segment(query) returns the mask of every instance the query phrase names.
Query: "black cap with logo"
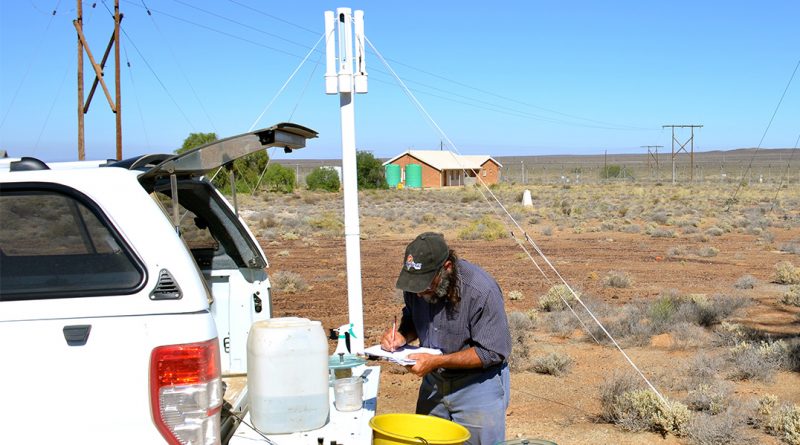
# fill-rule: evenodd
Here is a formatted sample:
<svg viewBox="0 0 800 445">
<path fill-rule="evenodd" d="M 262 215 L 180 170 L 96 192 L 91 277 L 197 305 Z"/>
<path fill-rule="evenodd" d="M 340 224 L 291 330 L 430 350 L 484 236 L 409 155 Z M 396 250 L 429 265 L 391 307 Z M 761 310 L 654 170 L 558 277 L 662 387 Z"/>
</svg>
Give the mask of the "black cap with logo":
<svg viewBox="0 0 800 445">
<path fill-rule="evenodd" d="M 436 274 L 444 264 L 449 255 L 449 249 L 442 234 L 431 232 L 426 232 L 421 234 L 407 246 L 403 259 L 403 265 L 395 286 L 405 291 L 416 293 L 426 290 L 432 282 Z"/>
</svg>

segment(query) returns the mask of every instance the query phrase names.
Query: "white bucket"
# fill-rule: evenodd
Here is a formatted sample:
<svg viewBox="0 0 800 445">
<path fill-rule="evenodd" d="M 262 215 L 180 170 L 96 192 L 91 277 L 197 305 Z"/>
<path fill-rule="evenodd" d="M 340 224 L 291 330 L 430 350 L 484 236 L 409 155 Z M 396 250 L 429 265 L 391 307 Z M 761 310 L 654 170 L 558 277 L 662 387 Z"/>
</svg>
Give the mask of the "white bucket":
<svg viewBox="0 0 800 445">
<path fill-rule="evenodd" d="M 250 400 L 250 415 L 254 426 L 264 433 L 279 434 L 311 430 L 324 426 L 329 413 L 328 359 L 328 347 L 326 338 L 320 322 L 297 317 L 277 318 L 256 322 L 251 326 L 247 346 L 248 393 Z"/>
</svg>

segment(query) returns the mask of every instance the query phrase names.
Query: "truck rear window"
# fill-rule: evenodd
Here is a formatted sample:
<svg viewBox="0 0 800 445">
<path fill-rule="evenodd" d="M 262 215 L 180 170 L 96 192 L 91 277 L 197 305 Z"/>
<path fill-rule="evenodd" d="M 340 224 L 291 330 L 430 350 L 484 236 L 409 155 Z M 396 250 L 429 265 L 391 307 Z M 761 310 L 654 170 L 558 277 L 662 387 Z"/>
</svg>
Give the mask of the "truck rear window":
<svg viewBox="0 0 800 445">
<path fill-rule="evenodd" d="M 4 185 L 0 198 L 0 292 L 0 301 L 114 295 L 127 294 L 137 291 L 144 282 L 144 270 L 97 208 L 93 207 L 87 197 L 65 188 L 49 189 L 45 186 L 15 188 Z"/>
</svg>

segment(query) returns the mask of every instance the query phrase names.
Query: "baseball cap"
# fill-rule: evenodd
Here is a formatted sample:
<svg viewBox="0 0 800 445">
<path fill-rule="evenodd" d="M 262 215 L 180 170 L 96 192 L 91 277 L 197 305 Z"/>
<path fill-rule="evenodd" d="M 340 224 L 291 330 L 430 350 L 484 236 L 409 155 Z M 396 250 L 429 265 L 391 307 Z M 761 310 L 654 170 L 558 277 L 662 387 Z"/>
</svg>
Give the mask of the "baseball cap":
<svg viewBox="0 0 800 445">
<path fill-rule="evenodd" d="M 442 234 L 431 232 L 426 232 L 421 234 L 406 247 L 403 259 L 403 265 L 396 283 L 396 287 L 405 291 L 416 293 L 424 291 L 432 282 L 435 275 L 444 264 L 449 255 L 449 249 Z"/>
</svg>

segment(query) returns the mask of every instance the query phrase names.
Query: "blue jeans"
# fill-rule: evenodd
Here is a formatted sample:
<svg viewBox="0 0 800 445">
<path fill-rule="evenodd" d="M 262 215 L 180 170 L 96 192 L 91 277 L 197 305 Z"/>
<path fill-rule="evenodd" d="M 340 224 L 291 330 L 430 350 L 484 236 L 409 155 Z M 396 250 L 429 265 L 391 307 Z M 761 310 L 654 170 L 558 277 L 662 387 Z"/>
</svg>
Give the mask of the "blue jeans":
<svg viewBox="0 0 800 445">
<path fill-rule="evenodd" d="M 510 396 L 510 375 L 507 363 L 502 364 L 482 372 L 470 372 L 459 374 L 454 371 L 434 372 L 428 374 L 423 378 L 418 397 L 416 413 L 430 415 L 453 421 L 463 426 L 469 430 L 471 437 L 466 443 L 470 445 L 494 445 L 505 440 L 505 416 Z"/>
</svg>

